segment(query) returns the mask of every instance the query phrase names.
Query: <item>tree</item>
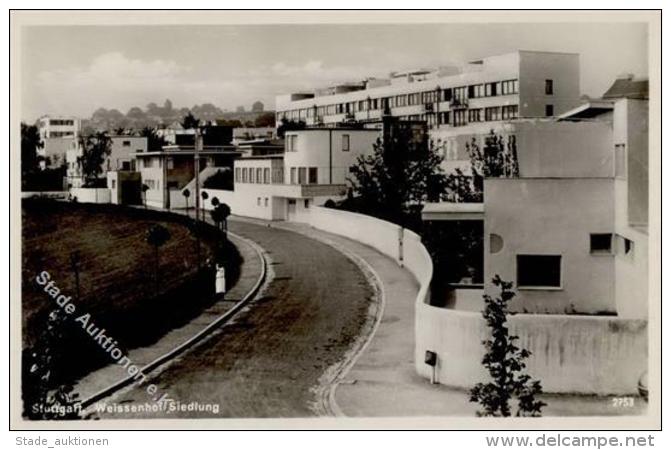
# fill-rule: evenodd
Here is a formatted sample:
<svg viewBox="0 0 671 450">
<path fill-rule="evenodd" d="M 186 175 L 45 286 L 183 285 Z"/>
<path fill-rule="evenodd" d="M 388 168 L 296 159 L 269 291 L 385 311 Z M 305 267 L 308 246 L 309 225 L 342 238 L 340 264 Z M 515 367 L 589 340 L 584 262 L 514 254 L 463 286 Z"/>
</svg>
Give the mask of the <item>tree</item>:
<svg viewBox="0 0 671 450">
<path fill-rule="evenodd" d="M 358 198 L 360 211 L 404 226 L 413 221 L 418 221 L 422 205 L 427 201 L 437 201 L 447 188 L 447 178 L 441 167 L 442 158 L 428 142 L 425 135 L 418 139 L 415 129 L 399 122 L 397 126 L 391 127 L 388 137 L 375 143 L 373 155 L 362 155 L 358 157 L 355 165 L 350 168 L 352 189 Z"/>
<path fill-rule="evenodd" d="M 103 164 L 110 154 L 112 142 L 106 132 L 98 132 L 91 136 L 80 137 L 80 143 L 82 150 L 82 155 L 78 159 L 82 172 L 84 178 L 85 186 L 92 187 L 96 185 L 99 176 L 103 171 Z"/>
<path fill-rule="evenodd" d="M 221 225 L 224 219 L 223 215 L 223 211 L 219 208 L 220 204 L 217 204 L 210 212 L 211 217 L 213 221 L 216 224 L 217 228 L 221 230 Z"/>
<path fill-rule="evenodd" d="M 265 112 L 258 115 L 253 123 L 255 127 L 275 127 L 275 114 L 272 112 Z"/>
<path fill-rule="evenodd" d="M 217 119 L 216 121 L 217 125 L 222 126 L 229 126 L 233 128 L 238 128 L 243 127 L 243 123 L 240 120 L 236 119 L 228 119 L 230 120 L 224 119 Z"/>
<path fill-rule="evenodd" d="M 189 211 L 188 200 L 191 194 L 189 189 L 184 189 L 182 192 L 182 194 L 185 198 L 186 205 L 186 209 L 187 217 L 189 217 Z M 196 213 L 197 215 L 197 210 Z"/>
<path fill-rule="evenodd" d="M 516 416 L 540 416 L 545 403 L 536 399 L 536 395 L 543 393 L 540 381 L 534 380 L 525 372 L 526 367 L 525 360 L 532 354 L 527 350 L 514 344 L 520 338 L 510 334 L 507 326 L 508 310 L 508 303 L 514 298 L 515 294 L 512 290 L 512 283 L 503 281 L 497 274 L 491 282 L 500 289 L 500 297 L 494 298 L 484 294 L 485 308 L 482 314 L 491 332 L 491 338 L 483 341 L 486 351 L 482 363 L 489 373 L 492 381 L 485 383 L 478 383 L 470 390 L 470 401 L 479 403 L 483 409 L 478 412 L 478 416 L 500 416 L 507 417 L 511 415 L 510 401 L 516 397 L 518 403 Z"/>
<path fill-rule="evenodd" d="M 143 183 L 141 187 L 143 199 L 144 208 L 147 209 L 146 194 L 149 189 L 149 186 Z"/>
<path fill-rule="evenodd" d="M 39 164 L 40 158 L 38 154 L 38 149 L 43 148 L 44 144 L 41 139 L 38 127 L 34 125 L 28 125 L 22 122 L 21 125 L 21 165 L 22 185 L 26 185 L 31 177 L 39 170 Z"/>
<path fill-rule="evenodd" d="M 147 147 L 148 151 L 161 151 L 163 147 L 168 144 L 163 136 L 159 136 L 154 128 L 148 127 L 144 127 L 140 132 L 140 136 L 147 138 Z"/>
<path fill-rule="evenodd" d="M 277 136 L 282 139 L 287 131 L 302 130 L 306 128 L 306 122 L 302 121 L 287 120 L 286 118 L 282 118 L 279 126 L 277 129 Z"/>
<path fill-rule="evenodd" d="M 227 204 L 223 203 L 218 203 L 211 212 L 212 220 L 216 223 L 218 228 L 225 233 L 227 233 L 227 219 L 231 213 L 231 209 Z"/>
<path fill-rule="evenodd" d="M 216 207 L 221 209 L 221 213 L 223 220 L 223 230 L 226 234 L 228 230 L 227 224 L 227 220 L 228 218 L 231 214 L 231 210 L 230 206 L 225 203 L 222 203 Z"/>
<path fill-rule="evenodd" d="M 201 197 L 203 201 L 202 214 L 202 220 L 205 221 L 205 206 L 204 208 L 205 202 L 209 196 L 207 192 L 206 191 L 202 191 L 201 193 Z"/>
<path fill-rule="evenodd" d="M 186 130 L 191 129 L 195 129 L 199 127 L 200 123 L 200 121 L 190 112 L 186 115 L 185 115 L 180 123 L 182 127 Z"/>
<path fill-rule="evenodd" d="M 231 191 L 234 190 L 234 184 L 233 173 L 230 168 L 225 168 L 218 170 L 213 174 L 203 181 L 203 188 L 210 189 L 227 190 Z"/>
<path fill-rule="evenodd" d="M 490 129 L 490 133 L 484 138 L 484 145 L 481 149 L 474 136 L 466 145 L 466 149 L 469 156 L 471 174 L 467 175 L 458 168 L 448 178 L 448 183 L 446 200 L 454 202 L 479 203 L 483 201 L 484 179 L 498 177 L 511 178 L 519 176 L 519 169 L 515 136 L 508 136 L 507 140 Z"/>
<path fill-rule="evenodd" d="M 34 346 L 24 352 L 23 375 L 22 391 L 25 416 L 33 420 L 71 420 L 80 419 L 79 396 L 75 393 L 71 384 L 63 384 L 59 370 L 63 356 L 63 342 L 65 335 L 65 328 L 68 315 L 61 308 L 53 310 L 49 315 L 44 330 L 40 333 Z"/>
<path fill-rule="evenodd" d="M 155 294 L 158 294 L 159 288 L 159 270 L 160 266 L 159 255 L 159 248 L 165 244 L 171 237 L 168 229 L 159 224 L 153 224 L 147 231 L 145 238 L 146 242 L 154 248 L 154 257 L 155 279 Z"/>
<path fill-rule="evenodd" d="M 254 112 L 263 112 L 264 110 L 264 105 L 261 101 L 257 101 L 255 102 L 254 102 L 251 108 L 251 111 Z"/>
</svg>

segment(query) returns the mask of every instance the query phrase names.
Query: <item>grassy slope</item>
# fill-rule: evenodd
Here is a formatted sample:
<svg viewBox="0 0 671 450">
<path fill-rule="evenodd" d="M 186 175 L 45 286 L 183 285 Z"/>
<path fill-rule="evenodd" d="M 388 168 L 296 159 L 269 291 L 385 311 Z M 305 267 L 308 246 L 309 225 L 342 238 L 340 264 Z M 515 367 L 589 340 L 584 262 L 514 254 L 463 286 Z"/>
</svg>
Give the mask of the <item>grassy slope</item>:
<svg viewBox="0 0 671 450">
<path fill-rule="evenodd" d="M 186 321 L 212 302 L 213 277 L 207 273 L 201 292 L 192 288 L 198 269 L 194 238 L 184 224 L 184 218 L 151 211 L 134 210 L 105 205 L 82 205 L 57 202 L 38 202 L 24 201 L 22 207 L 23 216 L 22 289 L 23 324 L 23 348 L 30 346 L 43 328 L 45 317 L 56 305 L 35 281 L 35 277 L 41 270 L 47 270 L 61 291 L 72 296 L 79 312 L 90 312 L 93 320 L 104 326 L 127 348 L 149 344 L 157 339 L 165 332 Z M 153 248 L 145 242 L 145 232 L 153 223 L 160 223 L 170 230 L 171 238 L 160 250 L 161 297 L 154 297 L 154 261 Z M 69 263 L 69 254 L 76 249 L 81 253 L 81 298 L 77 303 L 74 276 Z M 202 245 L 202 261 L 211 256 L 216 236 L 212 233 L 204 239 L 208 245 Z"/>
</svg>

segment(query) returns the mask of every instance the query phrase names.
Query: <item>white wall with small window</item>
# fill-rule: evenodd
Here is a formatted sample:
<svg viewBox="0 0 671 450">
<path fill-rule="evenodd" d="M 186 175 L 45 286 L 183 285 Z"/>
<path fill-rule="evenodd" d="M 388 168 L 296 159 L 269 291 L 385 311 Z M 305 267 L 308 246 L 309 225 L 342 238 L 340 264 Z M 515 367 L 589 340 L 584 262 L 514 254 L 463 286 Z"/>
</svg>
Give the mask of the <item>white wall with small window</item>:
<svg viewBox="0 0 671 450">
<path fill-rule="evenodd" d="M 485 280 L 489 281 L 496 275 L 515 284 L 518 293 L 512 303 L 513 310 L 537 313 L 556 313 L 615 314 L 617 310 L 614 293 L 614 258 L 613 216 L 613 180 L 605 178 L 579 179 L 523 178 L 517 179 L 485 179 Z M 489 294 L 496 293 L 488 283 Z M 496 234 L 497 240 L 489 239 Z"/>
<path fill-rule="evenodd" d="M 292 144 L 286 143 L 287 151 L 284 156 L 285 178 L 289 184 L 346 184 L 346 180 L 349 176 L 349 169 L 355 163 L 358 156 L 364 154 L 372 154 L 374 144 L 380 136 L 380 130 L 338 128 L 328 129 L 320 128 L 318 129 L 309 129 L 292 132 Z"/>
</svg>

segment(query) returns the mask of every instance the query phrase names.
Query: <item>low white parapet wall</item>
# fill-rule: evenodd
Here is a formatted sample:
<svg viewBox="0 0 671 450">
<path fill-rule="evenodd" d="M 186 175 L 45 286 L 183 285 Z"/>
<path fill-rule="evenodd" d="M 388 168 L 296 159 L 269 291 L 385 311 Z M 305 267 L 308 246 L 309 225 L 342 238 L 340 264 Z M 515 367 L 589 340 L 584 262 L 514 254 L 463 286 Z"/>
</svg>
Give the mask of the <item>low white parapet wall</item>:
<svg viewBox="0 0 671 450">
<path fill-rule="evenodd" d="M 111 193 L 110 189 L 106 188 L 71 188 L 70 191 L 71 195 L 76 198 L 78 202 L 83 203 L 97 203 L 102 204 L 111 202 Z"/>
<path fill-rule="evenodd" d="M 604 316 L 559 315 L 538 314 L 516 314 L 509 317 L 510 333 L 519 336 L 518 345 L 529 350 L 532 354 L 527 361 L 528 373 L 534 378 L 540 380 L 545 392 L 562 393 L 605 394 L 627 394 L 636 393 L 639 379 L 648 366 L 647 360 L 647 321 Z M 490 331 L 480 313 L 440 308 L 418 301 L 416 308 L 416 348 L 415 361 L 417 372 L 430 379 L 432 369 L 424 363 L 425 350 L 437 352 L 437 380 L 442 384 L 468 389 L 478 382 L 488 380 L 488 375 L 481 363 L 485 351 L 482 342 L 490 337 Z"/>
<path fill-rule="evenodd" d="M 509 317 L 511 333 L 519 336 L 519 345 L 531 351 L 532 355 L 527 361 L 528 372 L 542 383 L 545 393 L 626 394 L 636 393 L 638 380 L 647 368 L 647 321 L 604 316 L 529 314 L 516 314 Z M 437 352 L 437 381 L 442 384 L 470 390 L 478 381 L 488 381 L 488 375 L 481 363 L 485 351 L 482 342 L 490 337 L 490 332 L 480 312 L 441 308 L 429 305 L 430 286 L 433 275 L 433 266 L 431 258 L 418 235 L 397 225 L 365 215 L 322 207 L 312 207 L 309 225 L 324 231 L 344 236 L 370 246 L 404 265 L 418 281 L 420 289 L 416 298 L 407 300 L 415 302 L 415 336 L 407 336 L 415 339 L 415 362 L 417 373 L 430 380 L 432 368 L 424 363 L 425 350 Z"/>
</svg>

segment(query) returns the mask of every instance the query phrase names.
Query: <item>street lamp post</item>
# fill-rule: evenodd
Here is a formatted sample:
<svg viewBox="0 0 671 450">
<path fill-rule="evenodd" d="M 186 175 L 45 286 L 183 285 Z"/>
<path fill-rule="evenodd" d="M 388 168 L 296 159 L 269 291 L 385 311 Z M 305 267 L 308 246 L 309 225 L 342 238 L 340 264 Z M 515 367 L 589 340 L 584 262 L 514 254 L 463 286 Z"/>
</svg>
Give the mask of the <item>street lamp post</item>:
<svg viewBox="0 0 671 450">
<path fill-rule="evenodd" d="M 202 150 L 203 145 L 202 138 L 202 130 L 198 125 L 195 129 L 195 150 L 194 154 L 195 182 L 195 203 L 196 217 L 197 219 L 200 206 L 200 188 L 199 183 L 200 163 L 200 159 L 199 155 Z"/>
</svg>

